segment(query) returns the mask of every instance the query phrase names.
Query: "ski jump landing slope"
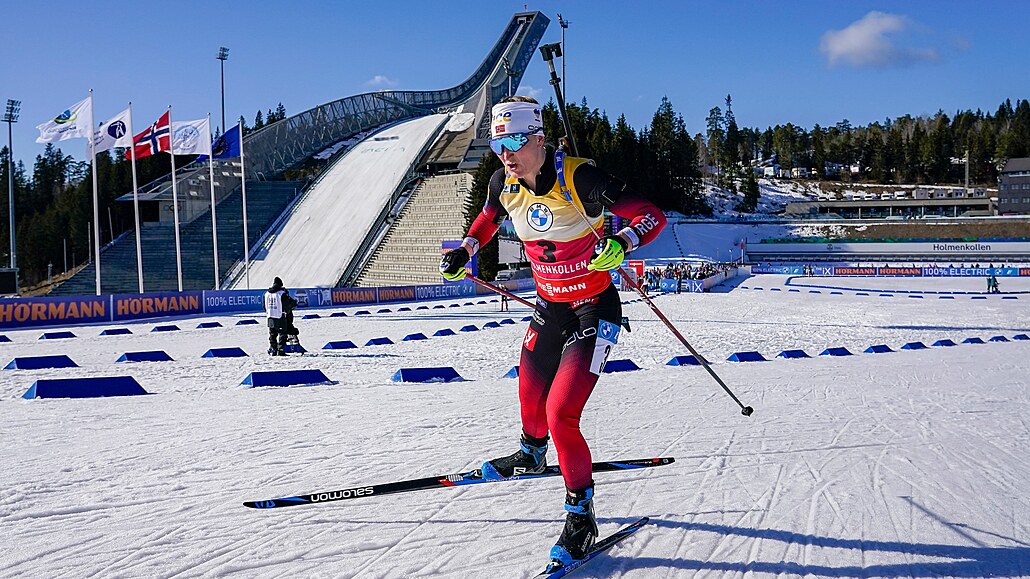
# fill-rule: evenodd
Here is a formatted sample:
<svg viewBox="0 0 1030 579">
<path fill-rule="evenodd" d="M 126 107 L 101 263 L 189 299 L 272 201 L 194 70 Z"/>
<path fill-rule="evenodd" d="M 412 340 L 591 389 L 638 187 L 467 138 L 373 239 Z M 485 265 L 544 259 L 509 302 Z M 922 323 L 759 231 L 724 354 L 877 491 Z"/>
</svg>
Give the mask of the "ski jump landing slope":
<svg viewBox="0 0 1030 579">
<path fill-rule="evenodd" d="M 273 236 L 270 243 L 252 258 L 250 273 L 250 285 L 255 288 L 270 285 L 274 277 L 281 277 L 288 287 L 330 287 L 338 281 L 378 216 L 425 145 L 437 136 L 440 127 L 447 119 L 448 115 L 430 115 L 400 123 L 373 135 L 356 145 L 331 167 L 300 201 L 289 218 Z M 241 277 L 231 289 L 246 288 L 246 277 Z"/>
</svg>

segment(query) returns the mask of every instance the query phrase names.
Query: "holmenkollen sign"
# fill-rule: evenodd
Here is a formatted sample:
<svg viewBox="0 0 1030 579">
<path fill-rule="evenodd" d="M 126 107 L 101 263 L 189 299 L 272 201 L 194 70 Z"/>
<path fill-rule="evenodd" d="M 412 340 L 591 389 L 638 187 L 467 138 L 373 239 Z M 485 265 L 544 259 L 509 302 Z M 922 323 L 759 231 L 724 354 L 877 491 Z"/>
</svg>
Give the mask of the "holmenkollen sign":
<svg viewBox="0 0 1030 579">
<path fill-rule="evenodd" d="M 990 258 L 994 259 L 1030 256 L 1030 242 L 1022 241 L 991 241 L 989 242 L 897 242 L 893 243 L 877 242 L 785 243 L 747 243 L 746 248 L 747 255 L 756 261 L 768 255 L 819 256 L 852 256 L 915 255 L 953 259 L 957 256 Z"/>
<path fill-rule="evenodd" d="M 947 252 L 962 251 L 960 252 L 976 251 L 989 252 L 993 250 L 991 244 L 983 243 L 934 243 L 932 248 L 936 251 Z"/>
</svg>

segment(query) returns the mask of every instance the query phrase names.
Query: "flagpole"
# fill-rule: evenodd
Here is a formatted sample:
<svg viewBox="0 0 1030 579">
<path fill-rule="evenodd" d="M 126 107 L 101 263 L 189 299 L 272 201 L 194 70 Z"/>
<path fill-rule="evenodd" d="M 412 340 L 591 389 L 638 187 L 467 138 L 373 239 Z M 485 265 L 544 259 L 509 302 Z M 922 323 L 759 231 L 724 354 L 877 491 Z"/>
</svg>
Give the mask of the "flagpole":
<svg viewBox="0 0 1030 579">
<path fill-rule="evenodd" d="M 169 152 L 171 160 L 172 181 L 173 203 L 174 237 L 175 241 L 176 259 L 178 290 L 179 292 L 183 292 L 183 285 L 181 255 L 180 235 L 179 228 L 179 217 L 176 174 L 176 169 L 174 156 L 174 134 L 172 134 L 171 105 L 168 106 L 169 124 Z"/>
<path fill-rule="evenodd" d="M 89 120 L 90 133 L 88 134 L 92 166 L 93 207 L 94 225 L 95 234 L 94 239 L 95 273 L 96 295 L 101 295 L 101 264 L 99 255 L 100 251 L 100 237 L 98 184 L 95 145 L 92 131 L 94 126 L 93 101 L 93 90 L 89 89 L 90 108 Z"/>
<path fill-rule="evenodd" d="M 138 280 L 139 293 L 144 293 L 144 284 L 141 243 L 141 226 L 139 212 L 135 148 L 134 135 L 132 121 L 132 108 L 131 101 L 128 104 L 128 132 L 130 136 L 130 155 L 132 172 L 134 217 L 135 225 Z"/>
<path fill-rule="evenodd" d="M 213 150 L 208 151 L 211 209 L 212 231 L 212 237 L 214 264 L 214 284 L 213 289 L 218 290 L 220 286 L 220 277 L 217 234 L 216 206 L 213 165 Z M 208 112 L 208 126 L 210 129 L 210 120 L 211 116 Z M 204 136 L 210 144 L 210 134 Z"/>
<path fill-rule="evenodd" d="M 246 286 L 248 290 L 250 289 L 249 268 L 250 255 L 249 250 L 249 241 L 247 215 L 246 181 L 245 172 L 244 138 L 243 135 L 242 122 L 238 121 L 238 130 L 240 142 L 241 177 L 243 215 L 243 228 L 244 240 L 245 262 L 245 272 Z"/>
</svg>

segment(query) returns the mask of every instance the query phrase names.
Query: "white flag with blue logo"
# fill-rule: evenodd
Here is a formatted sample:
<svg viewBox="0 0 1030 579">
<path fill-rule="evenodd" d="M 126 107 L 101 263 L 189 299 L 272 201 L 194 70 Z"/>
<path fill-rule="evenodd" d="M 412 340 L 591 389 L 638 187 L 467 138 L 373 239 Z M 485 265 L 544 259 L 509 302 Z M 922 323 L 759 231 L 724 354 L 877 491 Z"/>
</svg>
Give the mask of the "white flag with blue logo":
<svg viewBox="0 0 1030 579">
<path fill-rule="evenodd" d="M 196 154 L 211 155 L 211 138 L 208 118 L 191 121 L 172 121 L 172 152 L 177 155 L 185 155 Z"/>
<path fill-rule="evenodd" d="M 36 140 L 37 143 L 48 143 L 57 142 L 73 138 L 89 138 L 90 131 L 91 101 L 89 97 L 73 105 L 53 119 L 37 126 L 40 133 Z"/>
<path fill-rule="evenodd" d="M 100 124 L 94 132 L 94 146 L 96 152 L 106 151 L 116 147 L 128 147 L 132 146 L 132 136 L 128 131 L 130 110 L 126 109 L 106 122 Z"/>
</svg>

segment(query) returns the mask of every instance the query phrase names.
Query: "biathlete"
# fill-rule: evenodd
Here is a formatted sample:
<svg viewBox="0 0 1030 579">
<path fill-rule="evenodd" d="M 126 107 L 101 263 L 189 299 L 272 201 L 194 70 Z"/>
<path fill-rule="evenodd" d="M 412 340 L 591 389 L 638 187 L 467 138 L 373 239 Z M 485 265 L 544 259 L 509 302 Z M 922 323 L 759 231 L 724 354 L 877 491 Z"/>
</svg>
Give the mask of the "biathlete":
<svg viewBox="0 0 1030 579">
<path fill-rule="evenodd" d="M 593 504 L 592 456 L 580 429 L 581 413 L 617 340 L 622 316 L 620 298 L 608 271 L 621 266 L 626 253 L 655 239 L 667 221 L 659 208 L 628 190 L 622 182 L 592 165 L 587 159 L 569 157 L 546 146 L 540 104 L 528 97 L 515 96 L 504 99 L 492 109 L 490 148 L 505 165 L 491 177 L 487 201 L 459 247 L 443 255 L 440 272 L 450 282 L 466 277 L 465 265 L 493 236 L 504 219 L 509 216 L 530 260 L 538 296 L 533 318 L 523 340 L 519 370 L 519 394 L 522 429 L 520 448 L 515 454 L 483 463 L 483 476 L 496 480 L 545 470 L 548 435 L 552 436 L 567 490 L 565 500 L 566 524 L 549 556 L 565 564 L 583 557 L 598 536 Z M 631 224 L 613 235 L 602 237 L 604 210 L 629 220 Z"/>
</svg>

